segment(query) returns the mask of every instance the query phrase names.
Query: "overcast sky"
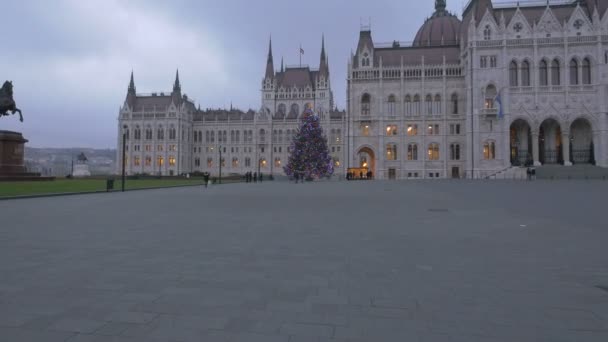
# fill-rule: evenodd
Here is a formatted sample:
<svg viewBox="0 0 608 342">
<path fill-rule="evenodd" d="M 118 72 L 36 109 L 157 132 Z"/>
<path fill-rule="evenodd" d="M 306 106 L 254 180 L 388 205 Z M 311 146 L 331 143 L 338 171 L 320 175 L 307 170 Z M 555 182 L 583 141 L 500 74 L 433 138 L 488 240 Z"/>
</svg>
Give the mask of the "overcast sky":
<svg viewBox="0 0 608 342">
<path fill-rule="evenodd" d="M 176 68 L 179 68 L 183 91 L 203 107 L 229 107 L 231 102 L 235 107 L 260 109 L 260 82 L 264 74 L 269 35 L 272 35 L 275 67 L 279 68 L 282 55 L 287 65 L 298 64 L 300 43 L 305 51 L 302 62 L 316 68 L 319 61 L 322 33 L 325 37 L 335 101 L 341 109 L 345 106 L 345 84 L 347 61 L 350 51 L 356 47 L 360 25 L 371 20 L 373 37 L 376 42 L 411 41 L 422 23 L 434 10 L 434 0 L 309 0 L 305 2 L 289 0 L 184 0 L 161 1 L 143 0 L 23 0 L 3 2 L 3 34 L 0 58 L 0 81 L 13 80 L 16 103 L 24 111 L 25 123 L 19 123 L 17 116 L 0 118 L 0 129 L 22 131 L 32 147 L 83 147 L 116 148 L 117 116 L 126 94 L 130 71 L 134 69 L 137 92 L 171 91 Z M 460 16 L 464 0 L 447 0 L 448 9 Z"/>
</svg>

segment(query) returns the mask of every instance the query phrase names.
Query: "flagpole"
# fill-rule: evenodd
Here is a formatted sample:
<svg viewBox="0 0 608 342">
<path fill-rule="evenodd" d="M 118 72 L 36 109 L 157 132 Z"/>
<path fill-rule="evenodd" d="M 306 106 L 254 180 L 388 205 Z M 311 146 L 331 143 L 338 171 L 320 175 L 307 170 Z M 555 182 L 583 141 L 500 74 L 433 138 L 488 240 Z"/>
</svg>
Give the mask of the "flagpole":
<svg viewBox="0 0 608 342">
<path fill-rule="evenodd" d="M 299 62 L 300 60 L 299 65 L 301 69 L 302 63 L 301 64 L 302 57 L 302 47 L 300 43 L 299 58 Z"/>
</svg>

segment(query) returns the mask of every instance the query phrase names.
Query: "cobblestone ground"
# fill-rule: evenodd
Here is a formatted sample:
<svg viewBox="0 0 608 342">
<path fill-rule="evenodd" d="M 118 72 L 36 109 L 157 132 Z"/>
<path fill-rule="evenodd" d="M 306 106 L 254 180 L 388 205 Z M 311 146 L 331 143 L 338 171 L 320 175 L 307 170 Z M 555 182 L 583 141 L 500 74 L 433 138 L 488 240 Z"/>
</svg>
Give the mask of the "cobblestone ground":
<svg viewBox="0 0 608 342">
<path fill-rule="evenodd" d="M 0 341 L 70 341 L 177 341 L 312 342 L 343 341 L 506 341 L 608 341 L 608 182 L 563 181 L 505 182 L 430 181 L 426 182 L 329 182 L 298 185 L 284 182 L 214 186 L 208 189 L 188 188 L 9 201 L 0 202 Z"/>
</svg>

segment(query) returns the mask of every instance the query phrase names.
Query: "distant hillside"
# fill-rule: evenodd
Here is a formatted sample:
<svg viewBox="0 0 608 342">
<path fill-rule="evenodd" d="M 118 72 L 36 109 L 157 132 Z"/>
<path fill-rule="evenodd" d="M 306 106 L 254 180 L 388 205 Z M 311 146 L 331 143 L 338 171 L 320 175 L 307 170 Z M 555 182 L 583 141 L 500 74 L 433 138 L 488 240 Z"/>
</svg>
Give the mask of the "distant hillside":
<svg viewBox="0 0 608 342">
<path fill-rule="evenodd" d="M 90 171 L 94 175 L 103 175 L 115 173 L 116 149 L 67 148 L 34 148 L 25 146 L 25 160 L 27 169 L 32 172 L 38 172 L 44 175 L 62 177 L 71 173 L 72 164 L 80 153 L 84 153 L 87 157 Z"/>
</svg>

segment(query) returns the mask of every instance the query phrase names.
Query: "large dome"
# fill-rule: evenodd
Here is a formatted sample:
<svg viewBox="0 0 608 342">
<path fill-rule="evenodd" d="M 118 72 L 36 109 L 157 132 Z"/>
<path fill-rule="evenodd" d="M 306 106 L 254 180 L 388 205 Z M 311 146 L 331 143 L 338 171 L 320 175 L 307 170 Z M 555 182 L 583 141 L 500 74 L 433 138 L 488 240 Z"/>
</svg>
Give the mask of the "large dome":
<svg viewBox="0 0 608 342">
<path fill-rule="evenodd" d="M 459 41 L 461 25 L 461 21 L 454 15 L 448 12 L 445 8 L 445 0 L 437 0 L 435 6 L 435 13 L 429 18 L 428 18 L 419 30 L 413 42 L 413 46 L 431 46 L 450 45 L 457 44 Z"/>
</svg>

